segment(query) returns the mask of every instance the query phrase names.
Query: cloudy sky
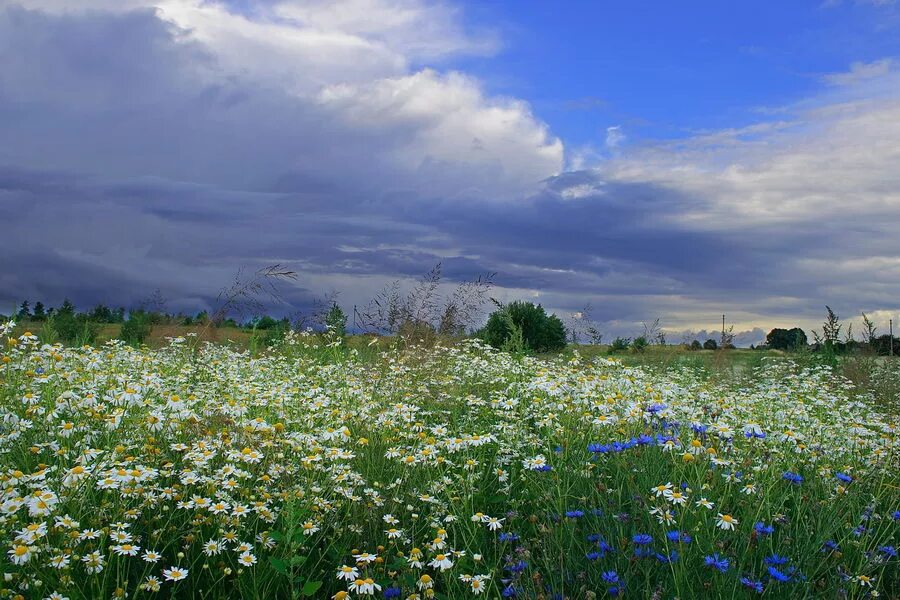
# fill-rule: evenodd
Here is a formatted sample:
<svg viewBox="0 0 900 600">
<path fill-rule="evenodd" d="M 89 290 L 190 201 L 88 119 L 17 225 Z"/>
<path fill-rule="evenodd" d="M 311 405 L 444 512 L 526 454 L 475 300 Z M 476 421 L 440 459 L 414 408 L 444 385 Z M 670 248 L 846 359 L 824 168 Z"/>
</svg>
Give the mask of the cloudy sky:
<svg viewBox="0 0 900 600">
<path fill-rule="evenodd" d="M 889 1 L 624 3 L 475 0 L 0 0 L 0 305 L 5 313 L 21 300 L 132 305 L 158 288 L 174 311 L 206 308 L 238 269 L 282 262 L 301 274 L 285 295 L 297 307 L 334 290 L 344 305 L 362 304 L 388 280 L 411 281 L 441 260 L 449 282 L 496 271 L 497 298 L 531 298 L 564 315 L 590 303 L 607 336 L 639 333 L 641 322 L 658 318 L 671 331 L 715 329 L 723 312 L 748 341 L 773 326 L 816 325 L 827 303 L 843 316 L 871 313 L 883 328 L 900 307 L 900 5 Z"/>
</svg>

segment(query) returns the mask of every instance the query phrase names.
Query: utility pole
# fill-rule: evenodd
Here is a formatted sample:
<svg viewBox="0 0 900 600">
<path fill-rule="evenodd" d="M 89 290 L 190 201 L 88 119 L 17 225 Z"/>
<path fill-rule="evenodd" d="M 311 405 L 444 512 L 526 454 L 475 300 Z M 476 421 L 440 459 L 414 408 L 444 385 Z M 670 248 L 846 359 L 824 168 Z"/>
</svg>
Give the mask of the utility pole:
<svg viewBox="0 0 900 600">
<path fill-rule="evenodd" d="M 890 333 L 889 340 L 889 356 L 893 357 L 893 329 L 892 325 L 893 323 L 893 319 L 889 319 L 889 329 Z"/>
</svg>

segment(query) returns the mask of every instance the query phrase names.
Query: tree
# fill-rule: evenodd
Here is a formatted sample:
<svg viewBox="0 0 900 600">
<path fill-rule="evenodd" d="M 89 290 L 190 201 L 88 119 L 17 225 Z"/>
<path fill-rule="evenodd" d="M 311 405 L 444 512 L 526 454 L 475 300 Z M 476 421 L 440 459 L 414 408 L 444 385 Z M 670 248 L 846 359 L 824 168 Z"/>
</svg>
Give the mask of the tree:
<svg viewBox="0 0 900 600">
<path fill-rule="evenodd" d="M 44 304 L 40 301 L 36 301 L 33 311 L 33 319 L 36 321 L 42 321 L 47 317 L 46 312 Z"/>
<path fill-rule="evenodd" d="M 690 344 L 689 347 L 690 350 L 695 351 L 699 350 L 703 347 L 699 340 L 694 339 Z"/>
<path fill-rule="evenodd" d="M 345 336 L 346 332 L 347 316 L 338 304 L 335 301 L 331 306 L 324 319 L 326 327 L 334 334 L 341 337 Z"/>
<path fill-rule="evenodd" d="M 766 337 L 766 346 L 772 349 L 783 350 L 787 351 L 800 349 L 807 345 L 807 338 L 805 332 L 801 329 L 796 327 L 791 329 L 775 328 L 770 331 Z"/>
<path fill-rule="evenodd" d="M 28 301 L 23 301 L 17 314 L 17 318 L 20 320 L 28 320 L 31 316 L 30 307 Z"/>
<path fill-rule="evenodd" d="M 543 307 L 529 302 L 515 301 L 498 309 L 489 316 L 487 323 L 480 333 L 483 339 L 496 348 L 502 348 L 512 336 L 516 335 L 516 328 L 520 329 L 522 338 L 527 349 L 534 352 L 545 352 L 563 349 L 566 344 L 566 330 L 561 320 L 555 315 L 548 315 Z"/>
<path fill-rule="evenodd" d="M 707 350 L 715 350 L 719 347 L 718 346 L 717 342 L 713 339 L 707 339 L 703 344 L 703 348 Z"/>
</svg>

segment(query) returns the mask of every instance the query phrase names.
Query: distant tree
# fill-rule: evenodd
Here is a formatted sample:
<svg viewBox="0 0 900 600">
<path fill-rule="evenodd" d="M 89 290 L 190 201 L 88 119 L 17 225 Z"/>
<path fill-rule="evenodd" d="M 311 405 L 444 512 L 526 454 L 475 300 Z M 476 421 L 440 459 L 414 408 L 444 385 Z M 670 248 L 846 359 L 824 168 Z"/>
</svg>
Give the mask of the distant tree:
<svg viewBox="0 0 900 600">
<path fill-rule="evenodd" d="M 119 338 L 132 345 L 137 346 L 141 345 L 149 336 L 152 330 L 152 315 L 141 308 L 129 311 L 127 320 L 122 323 Z"/>
<path fill-rule="evenodd" d="M 34 306 L 32 318 L 36 321 L 42 321 L 47 317 L 46 312 L 44 304 L 40 301 L 37 301 Z"/>
<path fill-rule="evenodd" d="M 30 306 L 28 301 L 23 301 L 20 306 L 19 310 L 17 314 L 17 319 L 22 320 L 28 320 L 31 316 Z"/>
<path fill-rule="evenodd" d="M 703 346 L 699 340 L 694 339 L 690 344 L 689 347 L 690 350 L 695 351 L 702 349 Z"/>
<path fill-rule="evenodd" d="M 648 339 L 643 336 L 638 336 L 632 343 L 631 348 L 632 352 L 637 353 L 644 353 L 650 343 L 646 340 Z"/>
<path fill-rule="evenodd" d="M 766 345 L 771 349 L 790 351 L 806 347 L 807 343 L 807 338 L 805 332 L 801 329 L 797 327 L 791 329 L 775 328 L 770 331 L 766 337 Z"/>
<path fill-rule="evenodd" d="M 892 343 L 893 345 L 893 356 L 900 356 L 900 337 L 894 336 L 892 341 L 890 334 L 884 334 L 875 338 L 872 344 L 873 349 L 880 355 L 885 356 L 891 354 L 890 349 Z"/>
<path fill-rule="evenodd" d="M 328 312 L 325 317 L 325 324 L 332 333 L 338 336 L 342 337 L 346 335 L 347 316 L 341 308 L 336 302 L 333 302 Z"/>
<path fill-rule="evenodd" d="M 714 350 L 718 349 L 718 345 L 716 341 L 713 339 L 707 339 L 703 344 L 703 348 L 707 350 Z"/>
<path fill-rule="evenodd" d="M 565 347 L 567 338 L 565 328 L 561 320 L 555 315 L 548 315 L 543 307 L 529 302 L 516 301 L 499 308 L 489 316 L 487 323 L 480 333 L 481 337 L 496 348 L 502 348 L 512 336 L 516 335 L 516 328 L 520 329 L 522 338 L 527 349 L 534 352 L 543 352 L 559 350 Z"/>
<path fill-rule="evenodd" d="M 632 341 L 630 338 L 616 337 L 611 344 L 608 352 L 611 354 L 628 350 L 630 348 Z"/>
<path fill-rule="evenodd" d="M 57 315 L 64 314 L 75 315 L 76 310 L 74 304 L 67 298 L 65 298 L 61 306 L 57 310 Z"/>
<path fill-rule="evenodd" d="M 91 320 L 101 323 L 109 323 L 113 322 L 113 313 L 110 308 L 102 304 L 98 304 L 90 311 L 89 316 Z"/>
</svg>

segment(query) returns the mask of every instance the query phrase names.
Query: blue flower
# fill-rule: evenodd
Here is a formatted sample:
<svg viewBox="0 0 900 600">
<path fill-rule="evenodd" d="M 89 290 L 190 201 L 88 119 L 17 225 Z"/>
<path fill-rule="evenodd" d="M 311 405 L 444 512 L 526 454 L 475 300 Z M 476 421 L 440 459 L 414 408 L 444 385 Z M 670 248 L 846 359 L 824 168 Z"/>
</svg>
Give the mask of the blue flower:
<svg viewBox="0 0 900 600">
<path fill-rule="evenodd" d="M 638 445 L 648 445 L 653 443 L 653 437 L 648 435 L 642 434 L 637 437 L 636 441 Z"/>
<path fill-rule="evenodd" d="M 652 543 L 653 539 L 649 534 L 638 534 L 633 537 L 633 542 L 638 545 L 644 545 Z"/>
<path fill-rule="evenodd" d="M 839 480 L 846 483 L 851 483 L 854 479 L 849 475 L 840 472 L 836 472 L 838 473 L 835 473 L 835 477 Z"/>
<path fill-rule="evenodd" d="M 690 544 L 692 541 L 692 536 L 691 536 L 685 532 L 683 532 L 676 530 L 671 531 L 667 532 L 666 536 L 669 541 L 677 543 L 679 542 L 681 543 Z"/>
<path fill-rule="evenodd" d="M 720 557 L 718 553 L 713 553 L 715 554 L 704 556 L 704 562 L 705 566 L 714 568 L 723 573 L 727 571 L 730 565 L 729 560 L 723 557 Z"/>
<path fill-rule="evenodd" d="M 805 479 L 799 474 L 787 471 L 783 473 L 782 478 L 792 484 L 797 485 L 801 484 Z"/>
<path fill-rule="evenodd" d="M 525 571 L 528 567 L 528 563 L 521 560 L 505 567 L 506 570 L 512 573 L 519 573 Z"/>
<path fill-rule="evenodd" d="M 675 550 L 671 550 L 668 555 L 659 553 L 656 553 L 654 556 L 659 562 L 664 564 L 673 563 L 677 562 L 679 558 L 679 553 Z"/>
<path fill-rule="evenodd" d="M 607 589 L 609 595 L 614 597 L 619 595 L 619 594 L 624 592 L 624 585 L 619 585 L 621 586 L 613 586 Z"/>
<path fill-rule="evenodd" d="M 518 596 L 518 591 L 513 585 L 509 585 L 502 590 L 501 595 L 505 598 L 513 598 Z"/>
<path fill-rule="evenodd" d="M 769 566 L 767 570 L 771 578 L 777 581 L 782 582 L 786 582 L 790 580 L 790 576 L 780 571 L 773 566 Z"/>
<path fill-rule="evenodd" d="M 822 544 L 822 552 L 831 551 L 835 551 L 839 550 L 839 545 L 833 540 L 828 540 Z"/>
<path fill-rule="evenodd" d="M 602 557 L 602 553 L 595 551 L 590 552 L 586 553 L 585 558 L 591 561 L 595 561 Z"/>
<path fill-rule="evenodd" d="M 589 452 L 594 453 L 609 453 L 612 447 L 607 444 L 590 443 L 587 448 Z"/>
<path fill-rule="evenodd" d="M 384 599 L 395 598 L 399 598 L 402 594 L 401 589 L 396 587 L 389 587 L 384 590 L 383 595 Z"/>
<path fill-rule="evenodd" d="M 900 510 L 899 510 L 892 512 L 892 518 L 895 520 L 900 520 Z"/>
<path fill-rule="evenodd" d="M 750 589 L 758 593 L 763 593 L 763 586 L 762 582 L 753 580 L 748 577 L 742 577 L 740 580 L 741 584 Z"/>
<path fill-rule="evenodd" d="M 608 584 L 615 584 L 619 583 L 619 575 L 613 570 L 604 572 L 601 576 L 603 581 Z"/>
<path fill-rule="evenodd" d="M 580 510 L 571 510 L 573 511 L 568 511 L 565 513 L 567 518 L 580 518 L 584 516 L 584 512 Z"/>
<path fill-rule="evenodd" d="M 501 532 L 498 538 L 500 542 L 514 542 L 519 540 L 519 536 L 517 534 L 510 532 Z"/>
<path fill-rule="evenodd" d="M 639 558 L 644 558 L 649 557 L 654 555 L 654 552 L 650 548 L 642 546 L 638 546 L 634 551 L 634 557 Z"/>
<path fill-rule="evenodd" d="M 766 557 L 765 560 L 766 564 L 775 566 L 787 564 L 789 562 L 789 558 L 777 555 L 773 553 L 772 555 Z"/>
<path fill-rule="evenodd" d="M 760 536 L 764 536 L 772 534 L 774 531 L 774 526 L 768 526 L 764 524 L 766 523 L 761 522 L 757 522 L 754 526 L 754 531 Z"/>
<path fill-rule="evenodd" d="M 883 554 L 887 558 L 897 558 L 897 551 L 895 547 L 886 545 L 878 548 L 878 551 Z"/>
</svg>

